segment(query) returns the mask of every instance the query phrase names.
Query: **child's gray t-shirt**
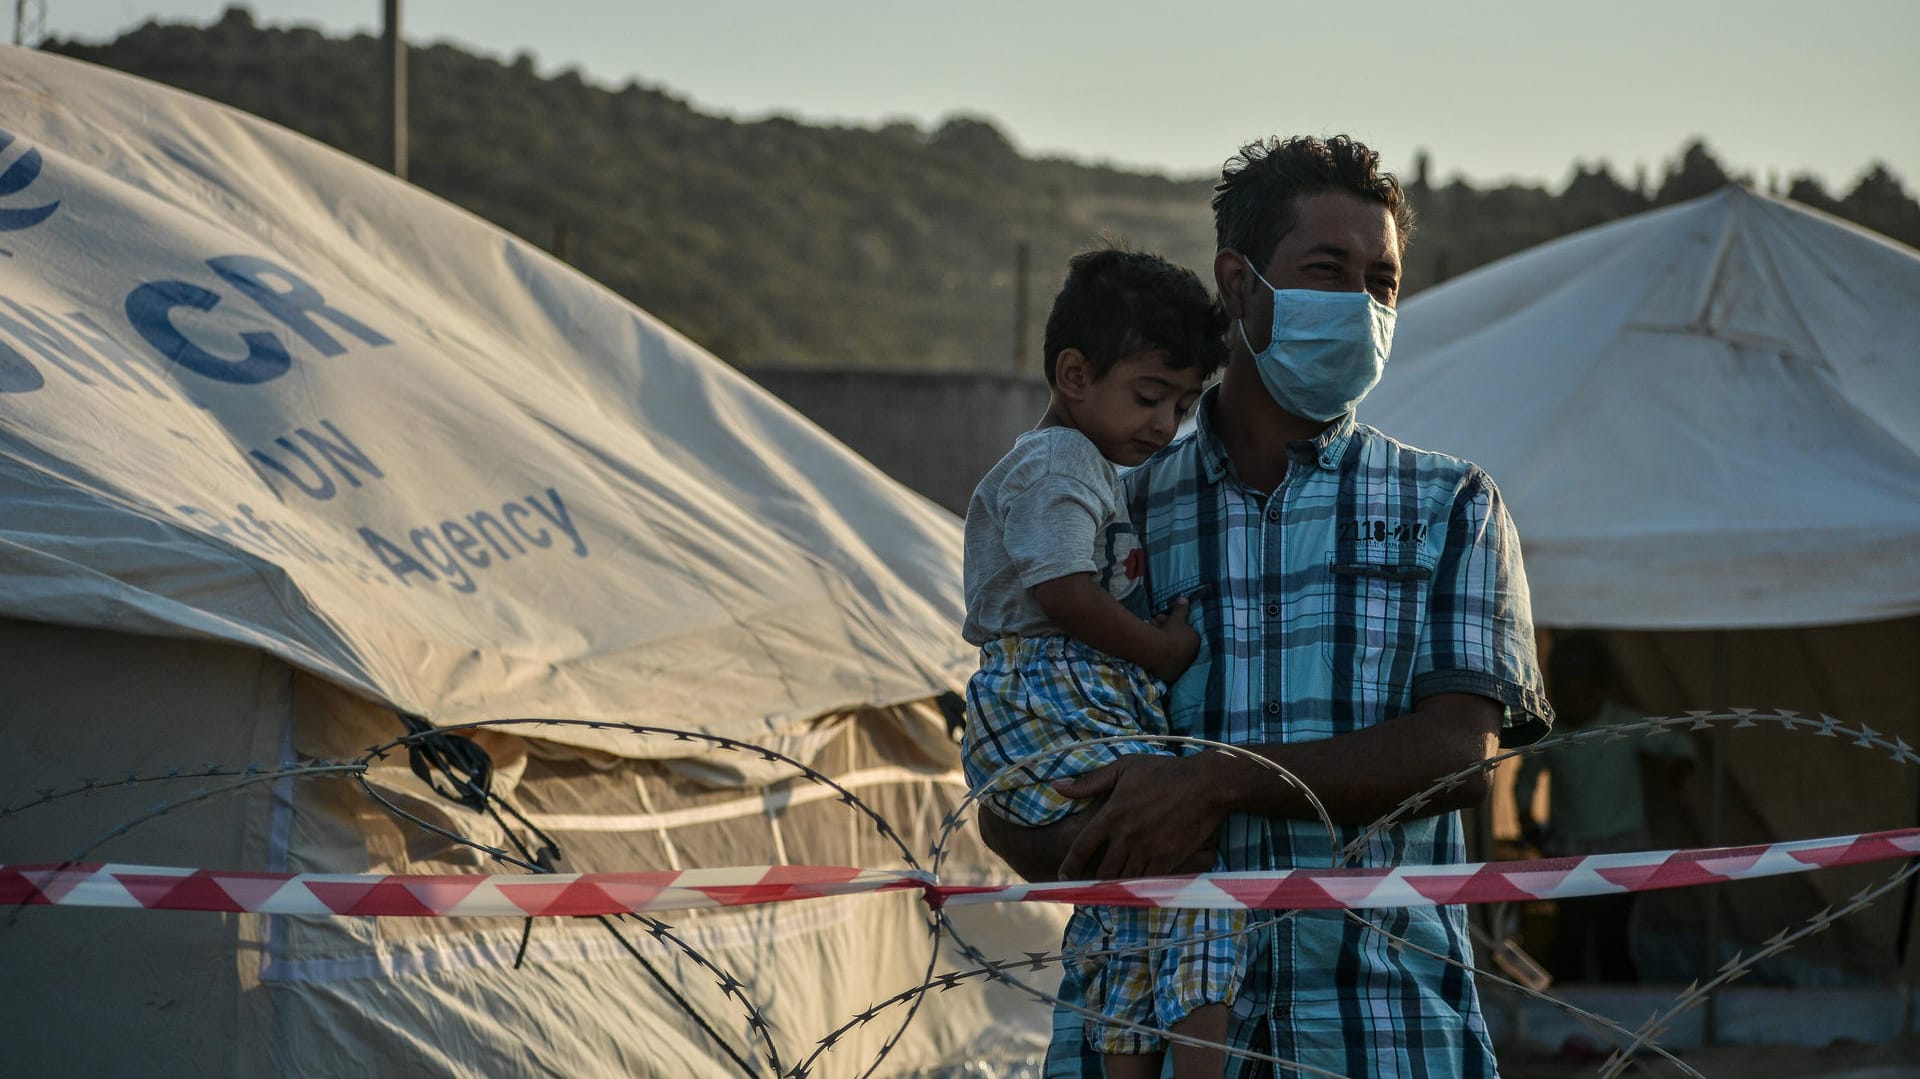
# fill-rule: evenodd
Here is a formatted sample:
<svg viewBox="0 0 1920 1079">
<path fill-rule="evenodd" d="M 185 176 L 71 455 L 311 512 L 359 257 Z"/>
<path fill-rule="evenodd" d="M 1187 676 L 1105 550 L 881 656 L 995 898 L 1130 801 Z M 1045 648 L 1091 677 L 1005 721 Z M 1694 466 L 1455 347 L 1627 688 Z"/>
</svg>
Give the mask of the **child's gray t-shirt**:
<svg viewBox="0 0 1920 1079">
<path fill-rule="evenodd" d="M 970 501 L 965 523 L 964 582 L 967 610 L 963 634 L 975 646 L 1005 636 L 1033 637 L 1064 632 L 1049 621 L 1029 590 L 1039 583 L 1078 573 L 1089 573 L 1117 599 L 1127 600 L 1144 574 L 1144 558 L 1136 543 L 1117 470 L 1080 431 L 1066 427 L 1049 427 L 1025 433 L 977 486 Z"/>
</svg>

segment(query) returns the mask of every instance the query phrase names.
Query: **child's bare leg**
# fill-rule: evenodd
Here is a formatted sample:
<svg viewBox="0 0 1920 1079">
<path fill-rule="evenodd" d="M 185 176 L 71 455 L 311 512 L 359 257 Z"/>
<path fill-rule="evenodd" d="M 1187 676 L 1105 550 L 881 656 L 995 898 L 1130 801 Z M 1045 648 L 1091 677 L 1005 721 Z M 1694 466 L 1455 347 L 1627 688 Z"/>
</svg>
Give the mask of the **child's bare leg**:
<svg viewBox="0 0 1920 1079">
<path fill-rule="evenodd" d="M 1174 1079 L 1218 1079 L 1225 1074 L 1226 1055 L 1222 1047 L 1227 1039 L 1229 1008 L 1223 1003 L 1201 1005 L 1179 1022 L 1169 1028 L 1173 1033 L 1203 1041 L 1206 1045 L 1189 1045 L 1178 1042 L 1171 1043 Z"/>
<path fill-rule="evenodd" d="M 1160 1079 L 1163 1052 L 1155 1051 L 1141 1054 L 1103 1054 L 1103 1062 L 1106 1079 Z"/>
</svg>

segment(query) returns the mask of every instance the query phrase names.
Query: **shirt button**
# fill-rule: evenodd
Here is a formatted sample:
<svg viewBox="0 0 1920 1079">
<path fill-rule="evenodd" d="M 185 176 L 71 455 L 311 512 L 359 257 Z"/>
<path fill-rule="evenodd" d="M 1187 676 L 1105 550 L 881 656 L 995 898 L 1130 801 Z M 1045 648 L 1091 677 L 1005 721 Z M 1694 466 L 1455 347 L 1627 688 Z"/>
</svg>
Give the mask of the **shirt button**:
<svg viewBox="0 0 1920 1079">
<path fill-rule="evenodd" d="M 1270 508 L 1266 514 L 1266 519 L 1271 522 L 1279 522 L 1281 514 L 1278 508 Z"/>
<path fill-rule="evenodd" d="M 1281 608 L 1279 604 L 1275 603 L 1267 603 L 1264 608 L 1264 612 L 1268 618 L 1278 618 L 1281 612 Z"/>
<path fill-rule="evenodd" d="M 1265 705 L 1265 710 L 1268 715 L 1278 715 L 1281 711 L 1281 705 L 1279 701 L 1275 700 L 1268 700 Z"/>
</svg>

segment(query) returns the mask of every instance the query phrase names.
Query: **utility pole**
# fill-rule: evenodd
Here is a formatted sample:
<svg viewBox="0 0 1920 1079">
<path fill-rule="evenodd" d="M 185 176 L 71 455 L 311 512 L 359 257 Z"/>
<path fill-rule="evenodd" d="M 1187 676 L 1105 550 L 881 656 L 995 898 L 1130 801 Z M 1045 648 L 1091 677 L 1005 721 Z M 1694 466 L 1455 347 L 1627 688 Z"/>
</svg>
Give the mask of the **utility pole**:
<svg viewBox="0 0 1920 1079">
<path fill-rule="evenodd" d="M 403 181 L 408 175 L 406 48 L 401 30 L 400 0 L 384 0 L 384 29 L 382 45 L 385 98 L 384 129 L 388 169 Z"/>
<path fill-rule="evenodd" d="M 46 12 L 45 0 L 16 0 L 13 41 L 15 46 L 26 46 L 31 39 L 37 46 L 40 39 L 44 37 Z"/>
<path fill-rule="evenodd" d="M 1030 244 L 1022 240 L 1016 245 L 1014 274 L 1012 362 L 1013 373 L 1018 374 L 1023 372 L 1028 323 L 1030 259 Z"/>
</svg>

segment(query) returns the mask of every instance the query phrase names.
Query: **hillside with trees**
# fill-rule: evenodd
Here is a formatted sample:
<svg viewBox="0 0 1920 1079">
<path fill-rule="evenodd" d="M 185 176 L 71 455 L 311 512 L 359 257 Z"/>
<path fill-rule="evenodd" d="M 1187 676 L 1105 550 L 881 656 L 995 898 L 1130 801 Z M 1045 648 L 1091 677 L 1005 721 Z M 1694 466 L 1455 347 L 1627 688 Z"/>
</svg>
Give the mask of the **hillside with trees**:
<svg viewBox="0 0 1920 1079">
<path fill-rule="evenodd" d="M 576 69 L 544 78 L 525 54 L 504 62 L 442 43 L 409 51 L 411 181 L 549 250 L 741 367 L 784 366 L 1010 370 L 1013 364 L 1017 250 L 1031 252 L 1024 344 L 1026 370 L 1035 370 L 1043 311 L 1070 254 L 1109 238 L 1162 253 L 1207 275 L 1212 253 L 1208 177 L 1175 178 L 1021 155 L 990 121 L 957 116 L 930 130 L 902 123 L 874 128 L 808 125 L 784 118 L 745 122 L 703 113 L 670 92 L 632 82 L 613 90 L 587 82 Z M 207 27 L 151 22 L 105 45 L 53 39 L 41 48 L 179 87 L 264 117 L 368 161 L 381 160 L 379 42 L 371 36 L 329 37 L 312 28 L 264 28 L 238 6 Z M 1410 292 L 1556 236 L 1753 178 L 1730 174 L 1703 142 L 1686 146 L 1656 181 L 1623 182 L 1605 164 L 1577 165 L 1564 190 L 1435 180 L 1424 154 L 1407 182 L 1421 224 L 1406 267 Z M 1874 167 L 1843 197 L 1830 196 L 1813 177 L 1792 177 L 1780 193 L 1920 247 L 1920 206 L 1885 167 Z"/>
</svg>

